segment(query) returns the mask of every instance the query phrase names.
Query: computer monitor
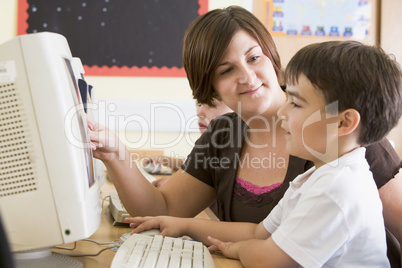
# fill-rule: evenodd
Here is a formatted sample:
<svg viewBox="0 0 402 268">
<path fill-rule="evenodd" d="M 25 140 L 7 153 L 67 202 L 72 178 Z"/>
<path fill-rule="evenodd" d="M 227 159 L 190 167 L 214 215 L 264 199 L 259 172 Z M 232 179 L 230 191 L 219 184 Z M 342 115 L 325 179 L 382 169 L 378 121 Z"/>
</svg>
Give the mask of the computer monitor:
<svg viewBox="0 0 402 268">
<path fill-rule="evenodd" d="M 86 119 L 72 63 L 73 58 L 66 39 L 61 35 L 55 33 L 44 32 L 19 36 L 0 45 L 0 212 L 10 246 L 17 263 L 28 263 L 31 268 L 35 263 L 23 259 L 41 259 L 46 262 L 54 258 L 49 249 L 56 245 L 68 243 L 89 237 L 96 231 L 100 224 L 101 214 L 101 204 L 99 183 L 94 177 L 93 158 L 87 135 Z M 62 267 L 56 264 L 52 267 Z"/>
<path fill-rule="evenodd" d="M 75 77 L 77 79 L 78 87 L 80 92 L 81 100 L 83 104 L 85 113 L 91 118 L 98 122 L 96 117 L 97 113 L 94 113 L 95 108 L 93 106 L 92 100 L 92 96 L 93 86 L 88 84 L 87 83 L 84 78 L 85 71 L 83 67 L 80 59 L 75 56 L 72 60 L 72 65 Z M 94 158 L 93 160 L 94 170 L 94 174 L 95 178 L 99 181 L 100 186 L 104 185 L 106 174 L 105 167 L 102 161 L 98 159 Z"/>
</svg>

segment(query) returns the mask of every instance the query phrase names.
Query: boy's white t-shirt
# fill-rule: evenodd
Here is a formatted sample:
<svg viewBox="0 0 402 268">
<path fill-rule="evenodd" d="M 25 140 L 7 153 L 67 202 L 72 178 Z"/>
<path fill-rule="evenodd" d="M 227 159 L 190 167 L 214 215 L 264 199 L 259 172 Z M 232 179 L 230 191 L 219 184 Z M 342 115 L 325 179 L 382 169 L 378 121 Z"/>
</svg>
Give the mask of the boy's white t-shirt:
<svg viewBox="0 0 402 268">
<path fill-rule="evenodd" d="M 384 223 L 382 213 L 382 206 L 377 188 L 365 158 L 365 148 L 359 148 L 318 169 L 312 168 L 295 178 L 281 200 L 263 222 L 264 226 L 272 235 L 273 242 L 285 252 L 302 267 L 389 267 L 389 263 L 386 253 L 386 240 Z"/>
</svg>

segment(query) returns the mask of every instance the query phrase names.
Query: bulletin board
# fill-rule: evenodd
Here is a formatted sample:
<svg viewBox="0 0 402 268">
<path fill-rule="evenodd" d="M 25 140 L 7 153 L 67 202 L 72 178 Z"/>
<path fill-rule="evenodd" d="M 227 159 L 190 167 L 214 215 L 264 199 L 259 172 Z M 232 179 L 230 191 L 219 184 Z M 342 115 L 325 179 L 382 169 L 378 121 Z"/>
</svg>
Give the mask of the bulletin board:
<svg viewBox="0 0 402 268">
<path fill-rule="evenodd" d="M 333 40 L 356 40 L 371 45 L 379 44 L 379 22 L 380 0 L 272 0 L 253 0 L 253 12 L 267 28 L 272 36 L 279 52 L 283 68 L 285 68 L 292 56 L 301 48 L 309 44 Z"/>
<path fill-rule="evenodd" d="M 208 11 L 208 0 L 137 0 L 133 1 L 123 0 L 71 0 L 67 1 L 59 0 L 18 0 L 18 35 L 45 31 L 60 33 L 67 38 L 73 56 L 80 58 L 84 66 L 86 75 L 119 76 L 148 76 L 171 77 L 185 77 L 185 73 L 182 63 L 182 43 L 185 32 L 194 19 Z"/>
<path fill-rule="evenodd" d="M 263 21 L 270 31 L 272 35 L 282 35 L 297 36 L 348 37 L 358 39 L 363 39 L 368 34 L 371 20 L 371 9 L 374 8 L 370 0 L 350 0 L 346 1 L 332 0 L 265 0 L 263 3 L 265 12 Z"/>
</svg>

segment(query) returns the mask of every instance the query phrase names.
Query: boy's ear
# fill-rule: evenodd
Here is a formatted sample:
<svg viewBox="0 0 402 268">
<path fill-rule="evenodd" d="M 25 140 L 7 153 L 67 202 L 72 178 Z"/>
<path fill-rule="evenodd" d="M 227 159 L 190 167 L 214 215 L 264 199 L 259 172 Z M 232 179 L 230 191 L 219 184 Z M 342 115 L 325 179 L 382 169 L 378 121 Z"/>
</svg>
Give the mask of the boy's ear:
<svg viewBox="0 0 402 268">
<path fill-rule="evenodd" d="M 360 119 L 360 114 L 357 110 L 353 109 L 347 109 L 339 114 L 338 133 L 339 136 L 342 136 L 350 134 L 356 130 L 359 125 L 361 118 Z"/>
</svg>

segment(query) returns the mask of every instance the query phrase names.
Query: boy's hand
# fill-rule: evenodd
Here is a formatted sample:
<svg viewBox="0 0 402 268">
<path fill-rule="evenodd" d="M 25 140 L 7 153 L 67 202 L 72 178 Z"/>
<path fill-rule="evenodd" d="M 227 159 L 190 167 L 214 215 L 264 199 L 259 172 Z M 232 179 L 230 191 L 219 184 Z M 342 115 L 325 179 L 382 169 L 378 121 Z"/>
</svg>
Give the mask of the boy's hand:
<svg viewBox="0 0 402 268">
<path fill-rule="evenodd" d="M 214 252 L 220 250 L 225 257 L 233 259 L 239 259 L 239 248 L 242 242 L 222 242 L 221 240 L 208 236 L 208 240 L 212 245 L 208 247 L 209 251 Z"/>
<path fill-rule="evenodd" d="M 138 217 L 126 218 L 125 221 L 130 224 L 130 228 L 135 228 L 132 233 L 140 233 L 146 230 L 153 229 L 159 229 L 162 236 L 178 237 L 182 236 L 186 234 L 186 230 L 187 222 L 185 218 L 181 218 L 165 216 L 159 216 L 157 217 Z"/>
<path fill-rule="evenodd" d="M 271 237 L 267 239 L 253 239 L 236 242 L 223 242 L 209 236 L 208 240 L 212 245 L 207 248 L 211 251 L 220 250 L 225 257 L 235 259 L 239 259 L 245 267 L 299 267 L 301 266 L 274 243 Z"/>
</svg>

